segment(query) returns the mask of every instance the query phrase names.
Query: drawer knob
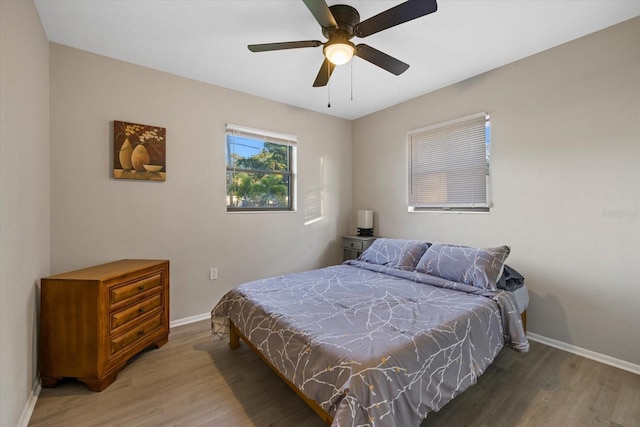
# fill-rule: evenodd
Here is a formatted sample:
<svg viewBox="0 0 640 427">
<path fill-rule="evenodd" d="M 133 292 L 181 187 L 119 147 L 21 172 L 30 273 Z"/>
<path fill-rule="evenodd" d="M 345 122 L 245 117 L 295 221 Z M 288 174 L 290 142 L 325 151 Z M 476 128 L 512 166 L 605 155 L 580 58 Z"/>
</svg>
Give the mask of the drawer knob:
<svg viewBox="0 0 640 427">
<path fill-rule="evenodd" d="M 140 291 L 143 291 L 145 289 L 144 285 L 142 285 L 138 287 L 139 292 Z"/>
<path fill-rule="evenodd" d="M 138 311 L 140 312 L 138 313 L 142 313 L 146 310 L 145 309 L 144 307 L 140 307 Z"/>
<path fill-rule="evenodd" d="M 145 332 L 144 330 L 140 330 L 138 333 L 139 336 L 143 336 Z"/>
<path fill-rule="evenodd" d="M 354 243 L 352 241 L 350 244 L 351 247 L 354 247 Z"/>
</svg>

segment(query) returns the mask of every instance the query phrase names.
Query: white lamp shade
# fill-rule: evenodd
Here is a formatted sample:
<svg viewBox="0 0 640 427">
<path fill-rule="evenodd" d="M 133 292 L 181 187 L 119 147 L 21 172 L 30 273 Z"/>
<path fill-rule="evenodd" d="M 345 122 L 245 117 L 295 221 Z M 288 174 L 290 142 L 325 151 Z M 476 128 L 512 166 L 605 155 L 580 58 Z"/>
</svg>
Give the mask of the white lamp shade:
<svg viewBox="0 0 640 427">
<path fill-rule="evenodd" d="M 341 65 L 347 63 L 352 57 L 354 53 L 354 49 L 351 45 L 344 43 L 335 43 L 326 45 L 324 49 L 324 53 L 329 61 L 336 65 Z"/>
<path fill-rule="evenodd" d="M 368 229 L 373 228 L 373 210 L 357 210 L 357 228 Z"/>
</svg>

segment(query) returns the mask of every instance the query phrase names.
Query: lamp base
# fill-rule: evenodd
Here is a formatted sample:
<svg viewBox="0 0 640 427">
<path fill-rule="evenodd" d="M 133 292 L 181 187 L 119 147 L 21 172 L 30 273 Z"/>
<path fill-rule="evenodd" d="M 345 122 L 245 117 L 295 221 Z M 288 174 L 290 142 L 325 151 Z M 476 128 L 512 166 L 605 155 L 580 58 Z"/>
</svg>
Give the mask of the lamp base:
<svg viewBox="0 0 640 427">
<path fill-rule="evenodd" d="M 357 228 L 358 232 L 358 236 L 365 237 L 372 237 L 373 235 L 373 228 Z"/>
</svg>

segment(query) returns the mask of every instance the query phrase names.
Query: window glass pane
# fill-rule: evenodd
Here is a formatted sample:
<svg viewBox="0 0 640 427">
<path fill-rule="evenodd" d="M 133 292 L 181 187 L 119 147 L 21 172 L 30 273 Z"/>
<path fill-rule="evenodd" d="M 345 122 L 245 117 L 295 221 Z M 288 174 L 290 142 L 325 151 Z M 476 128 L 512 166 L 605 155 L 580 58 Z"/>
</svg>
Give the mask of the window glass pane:
<svg viewBox="0 0 640 427">
<path fill-rule="evenodd" d="M 226 164 L 227 210 L 293 210 L 294 158 L 294 148 L 293 141 L 288 140 L 284 143 L 274 142 L 274 136 L 262 138 L 255 130 L 250 134 L 245 133 L 241 134 L 231 133 L 228 128 L 226 138 Z"/>
<path fill-rule="evenodd" d="M 291 179 L 289 175 L 285 175 L 272 173 L 256 173 L 240 172 L 229 170 L 227 172 L 227 207 L 250 209 L 250 208 L 263 209 L 286 209 L 290 208 Z"/>
<path fill-rule="evenodd" d="M 290 153 L 289 146 L 275 143 L 262 141 L 233 135 L 227 135 L 227 167 L 256 170 L 273 171 L 285 171 L 289 170 L 290 158 Z"/>
</svg>

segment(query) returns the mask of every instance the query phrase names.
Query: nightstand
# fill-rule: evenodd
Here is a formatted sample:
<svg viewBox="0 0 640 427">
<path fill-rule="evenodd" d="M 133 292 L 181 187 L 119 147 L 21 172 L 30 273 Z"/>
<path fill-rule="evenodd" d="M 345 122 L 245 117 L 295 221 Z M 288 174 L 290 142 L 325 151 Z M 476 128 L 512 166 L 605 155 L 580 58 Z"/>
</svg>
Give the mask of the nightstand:
<svg viewBox="0 0 640 427">
<path fill-rule="evenodd" d="M 374 236 L 342 236 L 342 245 L 343 261 L 355 259 L 359 257 L 366 249 L 370 247 L 373 242 L 378 238 Z"/>
</svg>

